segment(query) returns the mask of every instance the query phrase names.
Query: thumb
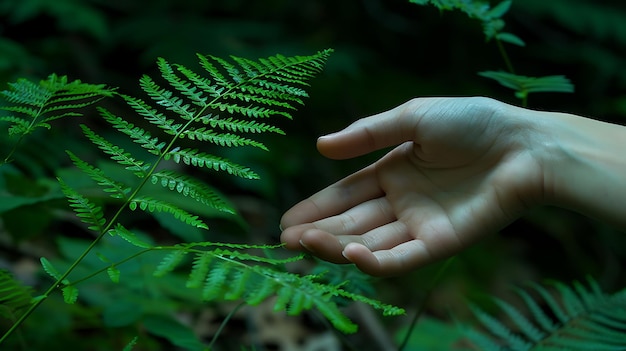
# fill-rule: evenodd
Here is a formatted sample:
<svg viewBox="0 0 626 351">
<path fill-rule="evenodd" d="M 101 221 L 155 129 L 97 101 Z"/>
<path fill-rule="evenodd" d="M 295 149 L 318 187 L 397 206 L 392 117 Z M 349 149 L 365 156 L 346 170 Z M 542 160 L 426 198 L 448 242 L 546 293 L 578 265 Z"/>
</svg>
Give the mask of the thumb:
<svg viewBox="0 0 626 351">
<path fill-rule="evenodd" d="M 387 111 L 368 117 L 360 119 L 356 121 L 341 131 L 320 137 L 317 142 L 317 147 L 320 153 L 329 158 L 334 159 L 344 159 L 358 156 L 369 153 L 376 150 L 400 144 L 404 142 L 413 140 L 419 118 L 415 113 L 415 106 L 408 108 L 412 105 L 409 102 Z"/>
</svg>

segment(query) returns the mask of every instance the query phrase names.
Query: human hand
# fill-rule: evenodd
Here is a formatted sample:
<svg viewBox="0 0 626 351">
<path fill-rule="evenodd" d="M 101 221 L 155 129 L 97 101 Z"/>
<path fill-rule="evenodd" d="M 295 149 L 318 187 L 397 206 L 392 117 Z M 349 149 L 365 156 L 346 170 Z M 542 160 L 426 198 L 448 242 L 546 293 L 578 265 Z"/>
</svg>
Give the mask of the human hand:
<svg viewBox="0 0 626 351">
<path fill-rule="evenodd" d="M 343 179 L 297 204 L 283 215 L 281 240 L 288 249 L 300 250 L 304 249 L 321 258 L 336 263 L 353 263 L 364 272 L 374 275 L 394 275 L 455 254 L 481 237 L 497 231 L 520 216 L 526 209 L 541 202 L 543 198 L 543 181 L 542 164 L 533 145 L 542 144 L 542 133 L 532 126 L 533 112 L 486 98 L 418 98 L 380 114 L 359 120 L 340 132 L 322 137 L 318 140 L 318 150 L 331 159 L 346 159 L 391 146 L 398 145 L 375 163 Z"/>
</svg>

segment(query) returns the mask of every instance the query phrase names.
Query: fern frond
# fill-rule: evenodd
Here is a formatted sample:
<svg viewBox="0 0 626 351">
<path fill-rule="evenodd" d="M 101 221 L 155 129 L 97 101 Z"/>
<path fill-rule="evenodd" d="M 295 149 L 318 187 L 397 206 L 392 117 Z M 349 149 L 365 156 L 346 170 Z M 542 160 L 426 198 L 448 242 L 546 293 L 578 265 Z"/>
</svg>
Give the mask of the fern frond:
<svg viewBox="0 0 626 351">
<path fill-rule="evenodd" d="M 255 133 L 272 132 L 284 135 L 283 131 L 277 127 L 272 126 L 267 124 L 252 120 L 240 120 L 232 118 L 222 119 L 217 116 L 209 115 L 200 117 L 199 119 L 203 124 L 207 124 L 211 126 L 211 128 L 218 128 L 224 130 L 235 132 Z"/>
<path fill-rule="evenodd" d="M 151 182 L 154 184 L 159 184 L 164 187 L 209 206 L 219 211 L 234 214 L 235 210 L 213 189 L 208 185 L 198 180 L 186 175 L 180 174 L 174 171 L 162 170 L 151 175 Z"/>
<path fill-rule="evenodd" d="M 10 136 L 26 134 L 29 128 L 30 128 L 31 122 L 19 117 L 13 116 L 5 116 L 0 118 L 0 122 L 10 122 L 11 124 L 8 130 L 8 133 Z M 50 125 L 45 125 L 44 128 L 51 129 Z"/>
<path fill-rule="evenodd" d="M 117 223 L 116 227 L 108 232 L 111 236 L 118 236 L 135 246 L 141 248 L 152 248 L 153 245 L 141 239 L 135 234 L 126 228 L 121 224 Z"/>
<path fill-rule="evenodd" d="M 78 295 L 78 289 L 74 286 L 70 285 L 69 279 L 64 279 L 60 282 L 65 286 L 61 287 L 64 300 L 67 304 L 73 304 L 77 301 Z M 49 260 L 48 261 L 45 257 L 41 257 L 40 260 L 43 270 L 54 279 L 58 281 L 62 276 Z"/>
<path fill-rule="evenodd" d="M 199 167 L 204 167 L 218 171 L 225 171 L 232 175 L 247 179 L 259 179 L 259 176 L 249 168 L 234 163 L 226 159 L 199 151 L 196 149 L 175 149 L 165 154 L 164 158 L 167 160 L 171 158 L 175 163 L 183 163 L 187 165 Z"/>
<path fill-rule="evenodd" d="M 31 304 L 32 296 L 32 289 L 23 285 L 19 282 L 6 270 L 0 270 L 0 317 L 10 319 L 14 319 L 16 312 L 18 312 L 22 309 L 29 306 Z"/>
<path fill-rule="evenodd" d="M 209 266 L 212 260 L 215 256 L 210 253 L 206 251 L 196 255 L 193 262 L 192 268 L 187 281 L 186 287 L 191 288 L 197 288 L 201 287 L 202 283 L 207 275 L 209 270 Z"/>
<path fill-rule="evenodd" d="M 129 204 L 129 208 L 134 211 L 138 208 L 144 211 L 153 212 L 164 212 L 172 214 L 177 219 L 186 224 L 199 228 L 208 229 L 208 227 L 198 216 L 190 214 L 190 213 L 182 209 L 167 202 L 147 197 L 134 197 Z"/>
<path fill-rule="evenodd" d="M 195 116 L 195 108 L 188 104 L 185 104 L 184 100 L 174 95 L 170 90 L 160 87 L 151 77 L 144 75 L 140 80 L 141 87 L 157 104 L 175 113 L 182 118 L 186 120 L 193 120 Z M 176 76 L 170 76 L 169 79 L 176 79 Z"/>
<path fill-rule="evenodd" d="M 152 137 L 149 132 L 140 127 L 136 126 L 120 117 L 114 115 L 110 112 L 101 108 L 99 110 L 103 118 L 108 122 L 116 129 L 129 136 L 136 143 L 146 149 L 151 153 L 157 156 L 162 156 L 162 151 L 166 145 L 165 141 L 161 143 L 157 137 Z"/>
<path fill-rule="evenodd" d="M 121 95 L 129 106 L 135 110 L 139 115 L 145 117 L 146 120 L 163 130 L 170 135 L 177 135 L 181 132 L 182 124 L 176 123 L 174 119 L 169 119 L 163 114 L 159 112 L 143 101 L 143 100 L 125 95 Z"/>
<path fill-rule="evenodd" d="M 479 75 L 496 81 L 503 86 L 514 90 L 517 96 L 521 98 L 526 97 L 529 93 L 546 92 L 553 92 L 570 93 L 574 92 L 574 87 L 570 80 L 565 77 L 560 75 L 540 77 L 530 77 L 512 74 L 507 72 L 497 71 L 486 71 L 478 73 Z"/>
<path fill-rule="evenodd" d="M 207 141 L 225 147 L 252 146 L 263 150 L 268 151 L 267 147 L 263 143 L 231 133 L 218 133 L 212 130 L 204 128 L 200 128 L 196 129 L 189 129 L 182 133 L 181 132 L 181 137 L 186 137 L 192 140 Z"/>
<path fill-rule="evenodd" d="M 83 83 L 79 80 L 68 82 L 67 76 L 58 76 L 52 73 L 47 80 L 40 81 L 38 85 L 26 79 L 20 79 L 13 83 L 8 83 L 9 89 L 0 92 L 0 96 L 13 105 L 0 106 L 0 110 L 18 113 L 31 119 L 27 126 L 22 123 L 12 125 L 11 133 L 25 135 L 30 133 L 35 129 L 41 127 L 49 128 L 49 122 L 67 116 L 81 116 L 82 114 L 77 111 L 98 101 L 103 98 L 112 96 L 115 89 L 110 89 L 103 85 L 96 85 Z"/>
<path fill-rule="evenodd" d="M 284 310 L 289 314 L 295 315 L 312 308 L 316 308 L 340 330 L 349 333 L 356 331 L 356 326 L 340 310 L 332 298 L 336 296 L 342 296 L 366 303 L 376 308 L 384 309 L 386 315 L 395 315 L 404 313 L 402 309 L 385 305 L 377 301 L 343 291 L 340 286 L 325 284 L 316 281 L 319 276 L 301 276 L 291 273 L 280 271 L 272 267 L 294 259 L 273 259 L 230 248 L 268 248 L 268 245 L 254 246 L 242 244 L 200 243 L 204 247 L 219 246 L 215 249 L 196 252 L 186 287 L 200 288 L 203 300 L 225 299 L 230 300 L 243 299 L 248 305 L 256 305 L 273 295 L 277 297 L 274 310 Z M 163 260 L 155 274 L 160 275 L 178 265 L 182 256 L 191 250 L 196 251 L 191 244 L 177 245 L 172 253 L 168 254 Z M 250 265 L 246 261 L 269 264 L 267 265 Z"/>
<path fill-rule="evenodd" d="M 143 178 L 147 176 L 147 173 L 151 165 L 141 160 L 135 159 L 130 153 L 126 152 L 122 148 L 115 145 L 94 132 L 85 125 L 81 125 L 83 132 L 87 137 L 90 140 L 103 151 L 110 156 L 110 158 L 119 164 L 125 166 L 126 169 L 130 171 L 138 177 Z"/>
<path fill-rule="evenodd" d="M 530 350 L 532 345 L 524 339 L 520 337 L 514 332 L 497 319 L 488 314 L 476 306 L 471 306 L 472 311 L 476 317 L 486 329 L 487 328 L 494 336 L 507 340 L 508 345 L 512 351 L 523 351 Z"/>
<path fill-rule="evenodd" d="M 165 256 L 161 261 L 152 274 L 157 277 L 161 277 L 168 273 L 172 271 L 181 264 L 183 260 L 186 256 L 188 252 L 184 250 L 174 250 Z"/>
<path fill-rule="evenodd" d="M 130 190 L 129 187 L 108 177 L 103 171 L 82 160 L 70 151 L 66 151 L 75 166 L 87 175 L 99 185 L 103 187 L 103 191 L 109 194 L 112 198 L 121 199 L 125 198 Z"/>
<path fill-rule="evenodd" d="M 508 303 L 504 301 L 499 299 L 494 299 L 495 303 L 502 309 L 517 326 L 522 334 L 528 339 L 532 342 L 537 343 L 545 337 L 545 332 L 543 332 L 532 323 L 521 313 L 518 310 Z"/>
<path fill-rule="evenodd" d="M 517 290 L 530 311 L 531 321 L 509 304 L 502 302 L 497 302 L 520 331 L 513 331 L 502 323 L 478 309 L 474 309 L 475 314 L 490 335 L 491 343 L 499 344 L 502 349 L 519 350 L 571 350 L 575 351 L 600 350 L 626 350 L 626 290 L 610 295 L 601 292 L 594 281 L 590 280 L 590 289 L 577 282 L 570 286 L 557 282 L 552 282 L 553 291 L 549 291 L 546 287 L 536 284 L 531 284 L 531 288 L 540 298 L 547 308 L 547 312 L 543 311 L 538 304 L 526 291 Z M 477 345 L 485 345 L 486 335 L 473 330 L 467 337 Z"/>
<path fill-rule="evenodd" d="M 88 229 L 101 233 L 104 231 L 104 227 L 106 220 L 103 213 L 102 208 L 92 203 L 85 197 L 67 185 L 61 178 L 57 178 L 61 186 L 62 191 L 68 200 L 76 215 L 82 222 L 88 225 Z"/>
<path fill-rule="evenodd" d="M 276 110 L 250 104 L 246 106 L 241 106 L 234 104 L 230 102 L 226 103 L 214 103 L 210 106 L 222 112 L 227 112 L 230 114 L 240 114 L 246 117 L 263 118 L 268 118 L 277 115 L 281 115 L 286 117 L 291 118 L 290 114 L 284 111 Z"/>
<path fill-rule="evenodd" d="M 191 82 L 177 76 L 172 66 L 164 58 L 158 58 L 157 65 L 163 78 L 176 90 L 191 100 L 196 106 L 205 107 L 208 98 L 204 96 L 204 90 L 211 86 L 209 81 L 203 79 L 183 65 L 175 65 L 178 71 L 182 73 L 186 77 L 191 80 Z"/>
</svg>

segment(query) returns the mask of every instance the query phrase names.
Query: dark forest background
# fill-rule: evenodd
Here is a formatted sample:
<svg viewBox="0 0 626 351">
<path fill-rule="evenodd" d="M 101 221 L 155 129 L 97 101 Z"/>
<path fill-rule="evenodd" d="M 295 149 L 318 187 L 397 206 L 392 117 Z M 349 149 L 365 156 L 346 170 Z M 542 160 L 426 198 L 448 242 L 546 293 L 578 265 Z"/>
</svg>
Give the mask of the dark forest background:
<svg viewBox="0 0 626 351">
<path fill-rule="evenodd" d="M 197 68 L 195 53 L 225 57 L 232 55 L 254 59 L 276 54 L 307 55 L 329 47 L 335 50 L 323 74 L 313 81 L 307 103 L 295 115 L 295 119 L 277 122 L 287 135 L 264 140 L 270 148 L 270 153 L 230 151 L 232 160 L 251 165 L 263 178 L 256 182 L 212 180 L 236 203 L 250 224 L 245 231 L 228 232 L 230 225 L 218 225 L 219 236 L 251 242 L 278 242 L 280 215 L 294 203 L 374 160 L 380 153 L 344 161 L 326 160 L 315 151 L 316 137 L 343 128 L 356 119 L 389 109 L 417 96 L 488 96 L 514 104 L 520 104 L 513 92 L 476 74 L 480 71 L 506 69 L 495 42 L 486 42 L 479 23 L 460 12 L 440 12 L 436 8 L 413 5 L 406 0 L 318 1 L 172 0 L 0 0 L 0 89 L 21 76 L 38 81 L 53 73 L 90 83 L 102 83 L 118 88 L 122 92 L 139 96 L 138 78 L 143 74 L 156 74 L 156 57 Z M 459 255 L 434 289 L 426 305 L 426 317 L 446 322 L 469 315 L 467 300 L 481 301 L 487 295 L 510 298 L 510 287 L 549 278 L 568 282 L 592 276 L 609 292 L 626 287 L 626 235 L 595 221 L 563 210 L 542 207 Z M 517 0 L 505 17 L 506 29 L 526 41 L 525 48 L 504 44 L 518 74 L 530 76 L 566 75 L 575 86 L 575 93 L 530 94 L 529 108 L 568 112 L 621 124 L 626 121 L 626 4 L 622 1 L 570 0 Z M 33 220 L 33 208 L 4 215 L 2 228 L 14 234 L 19 226 L 19 250 L 12 244 L 0 245 L 0 263 L 8 268 L 24 262 L 24 244 L 33 256 L 51 250 L 50 243 L 68 228 L 53 220 L 53 214 L 40 212 L 46 219 Z M 76 119 L 63 119 L 39 141 L 29 144 L 37 151 L 28 156 L 46 166 L 33 176 L 50 177 L 54 171 L 70 165 L 62 150 L 80 145 L 83 140 Z M 441 263 L 402 276 L 373 281 L 378 299 L 415 311 L 421 303 Z M 408 318 L 381 321 L 391 338 L 408 324 Z"/>
</svg>

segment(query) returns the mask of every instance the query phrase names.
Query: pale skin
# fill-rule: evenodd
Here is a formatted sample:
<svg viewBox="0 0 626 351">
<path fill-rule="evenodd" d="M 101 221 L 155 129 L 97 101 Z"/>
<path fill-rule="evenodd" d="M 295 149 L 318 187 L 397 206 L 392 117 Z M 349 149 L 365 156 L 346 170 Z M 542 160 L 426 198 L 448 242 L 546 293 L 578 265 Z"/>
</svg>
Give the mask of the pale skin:
<svg viewBox="0 0 626 351">
<path fill-rule="evenodd" d="M 626 212 L 623 205 L 626 195 L 626 127 L 569 114 L 529 110 L 482 97 L 464 98 L 416 98 L 386 112 L 358 120 L 343 130 L 320 138 L 317 145 L 321 154 L 332 159 L 347 159 L 385 148 L 392 148 L 387 154 L 371 165 L 352 174 L 295 205 L 283 215 L 281 240 L 288 249 L 308 251 L 322 259 L 337 263 L 353 263 L 364 272 L 378 276 L 397 275 L 453 255 L 480 239 L 503 228 L 533 207 L 548 205 L 563 207 L 607 222 L 621 229 L 626 229 Z"/>
</svg>

